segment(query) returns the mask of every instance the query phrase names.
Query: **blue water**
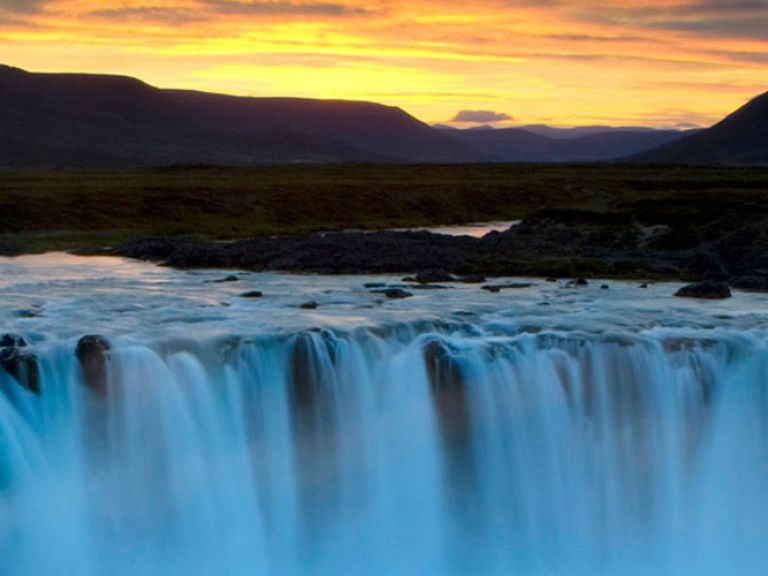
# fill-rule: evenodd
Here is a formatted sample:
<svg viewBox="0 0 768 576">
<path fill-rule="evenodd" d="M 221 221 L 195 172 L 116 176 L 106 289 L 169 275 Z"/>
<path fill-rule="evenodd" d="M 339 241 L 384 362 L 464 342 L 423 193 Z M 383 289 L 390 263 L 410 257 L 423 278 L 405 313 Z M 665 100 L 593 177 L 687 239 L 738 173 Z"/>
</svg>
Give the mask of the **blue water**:
<svg viewBox="0 0 768 576">
<path fill-rule="evenodd" d="M 368 292 L 361 283 L 400 279 L 241 274 L 239 283 L 215 283 L 228 273 L 212 271 L 186 272 L 116 259 L 84 259 L 56 254 L 0 261 L 0 314 L 5 331 L 23 334 L 40 363 L 40 393 L 34 395 L 0 367 L 0 574 L 131 575 L 141 574 L 390 575 L 763 575 L 768 565 L 768 301 L 764 295 L 740 293 L 726 302 L 693 302 L 672 298 L 678 285 L 622 283 L 578 289 L 536 280 L 530 288 L 490 294 L 472 285 L 418 293 L 411 299 L 393 302 Z M 79 337 L 100 333 L 110 340 L 103 393 L 88 387 L 74 351 Z M 247 301 L 238 295 L 253 288 L 264 291 L 264 299 Z M 321 304 L 316 311 L 299 308 L 308 299 Z"/>
</svg>

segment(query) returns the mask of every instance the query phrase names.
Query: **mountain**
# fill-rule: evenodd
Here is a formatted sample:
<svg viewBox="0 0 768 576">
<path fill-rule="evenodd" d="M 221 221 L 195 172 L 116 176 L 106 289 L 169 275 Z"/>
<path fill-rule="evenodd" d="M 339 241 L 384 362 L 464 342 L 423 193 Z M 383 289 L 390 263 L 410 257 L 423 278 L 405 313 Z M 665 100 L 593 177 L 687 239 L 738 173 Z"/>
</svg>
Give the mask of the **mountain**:
<svg viewBox="0 0 768 576">
<path fill-rule="evenodd" d="M 693 164 L 768 165 L 768 92 L 755 98 L 717 124 L 705 130 L 698 132 L 687 137 L 636 156 L 632 159 L 639 162 L 671 164 Z"/>
<path fill-rule="evenodd" d="M 657 129 L 645 127 L 619 127 L 601 126 L 597 125 L 593 126 L 582 126 L 567 128 L 559 128 L 541 124 L 519 126 L 519 128 L 538 135 L 555 139 L 567 139 L 609 132 L 655 132 Z"/>
<path fill-rule="evenodd" d="M 61 166 L 97 167 L 102 166 L 139 166 L 201 163 L 239 165 L 272 163 L 389 162 L 464 162 L 484 159 L 461 142 L 421 122 L 397 108 L 366 102 L 288 98 L 246 98 L 190 91 L 157 89 L 133 78 L 101 75 L 31 73 L 15 68 L 0 66 L 0 166 L 24 167 Z"/>
<path fill-rule="evenodd" d="M 393 163 L 537 162 L 601 162 L 634 156 L 677 140 L 687 133 L 639 128 L 611 128 L 595 126 L 567 129 L 533 125 L 525 128 L 494 129 L 488 126 L 465 130 L 429 126 L 400 109 L 369 102 L 288 98 L 255 98 L 155 88 L 134 78 L 104 75 L 32 73 L 0 65 L 0 167 L 121 167 L 189 164 L 255 165 L 277 163 L 333 163 L 356 162 Z"/>
<path fill-rule="evenodd" d="M 481 154 L 499 162 L 597 162 L 610 161 L 640 153 L 682 138 L 686 133 L 673 130 L 656 130 L 645 128 L 614 129 L 610 128 L 557 129 L 549 127 L 546 131 L 542 130 L 537 133 L 524 128 L 509 128 L 489 130 L 474 130 L 442 129 Z M 545 137 L 542 132 L 551 135 Z"/>
</svg>

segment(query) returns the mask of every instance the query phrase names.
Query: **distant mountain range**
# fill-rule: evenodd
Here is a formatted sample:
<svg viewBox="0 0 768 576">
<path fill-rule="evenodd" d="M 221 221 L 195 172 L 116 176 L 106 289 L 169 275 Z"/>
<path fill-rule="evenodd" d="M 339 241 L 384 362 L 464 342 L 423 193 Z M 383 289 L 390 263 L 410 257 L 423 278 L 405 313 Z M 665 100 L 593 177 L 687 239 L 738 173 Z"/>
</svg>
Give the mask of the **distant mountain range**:
<svg viewBox="0 0 768 576">
<path fill-rule="evenodd" d="M 478 129 L 464 129 L 460 130 L 442 127 L 441 129 L 491 161 L 506 162 L 604 162 L 632 156 L 680 139 L 688 133 L 674 130 L 663 130 L 622 128 L 578 129 L 560 129 L 548 127 L 542 127 L 536 132 L 528 128 Z"/>
<path fill-rule="evenodd" d="M 605 162 L 623 159 L 660 163 L 768 163 L 768 95 L 760 97 L 711 129 L 686 131 L 591 126 L 567 129 L 536 125 L 519 128 L 492 129 L 488 127 L 462 130 L 444 126 L 429 126 L 400 109 L 369 102 L 288 98 L 247 98 L 192 91 L 158 89 L 133 78 L 104 75 L 32 73 L 0 65 L 0 167 L 129 167 L 185 164 L 259 165 L 281 163 L 344 163 Z"/>
</svg>

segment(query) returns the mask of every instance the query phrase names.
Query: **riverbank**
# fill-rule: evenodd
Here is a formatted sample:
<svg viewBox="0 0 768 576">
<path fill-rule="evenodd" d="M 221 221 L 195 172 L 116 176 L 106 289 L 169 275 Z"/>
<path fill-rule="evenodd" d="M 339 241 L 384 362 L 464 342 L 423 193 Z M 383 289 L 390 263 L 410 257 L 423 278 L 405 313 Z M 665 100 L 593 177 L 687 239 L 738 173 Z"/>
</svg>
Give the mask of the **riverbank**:
<svg viewBox="0 0 768 576">
<path fill-rule="evenodd" d="M 680 230 L 666 225 L 644 225 L 623 214 L 606 215 L 584 211 L 541 211 L 525 219 L 521 224 L 503 232 L 492 232 L 481 238 L 442 235 L 425 232 L 355 232 L 255 238 L 243 241 L 212 243 L 160 237 L 138 239 L 124 243 L 107 253 L 156 262 L 181 269 L 202 268 L 233 268 L 258 271 L 267 270 L 329 274 L 368 274 L 387 273 L 424 274 L 438 280 L 449 275 L 591 277 L 730 281 L 736 287 L 765 289 L 768 285 L 767 237 L 768 218 L 762 216 L 734 222 L 734 228 L 725 228 L 725 222 L 718 220 L 703 228 L 701 240 L 685 244 L 678 240 Z"/>
</svg>

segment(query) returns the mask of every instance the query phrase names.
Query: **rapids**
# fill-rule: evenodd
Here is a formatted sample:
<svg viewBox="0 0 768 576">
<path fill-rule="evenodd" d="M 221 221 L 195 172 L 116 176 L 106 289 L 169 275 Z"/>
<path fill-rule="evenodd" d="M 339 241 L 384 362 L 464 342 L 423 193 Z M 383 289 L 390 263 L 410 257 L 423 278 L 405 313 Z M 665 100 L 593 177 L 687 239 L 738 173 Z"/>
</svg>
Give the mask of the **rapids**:
<svg viewBox="0 0 768 576">
<path fill-rule="evenodd" d="M 238 282 L 217 282 L 229 274 L 218 271 L 185 272 L 132 261 L 51 254 L 0 260 L 0 332 L 22 335 L 38 364 L 38 393 L 0 367 L 0 574 L 28 575 L 509 575 L 762 575 L 768 566 L 768 295 L 739 293 L 727 302 L 698 302 L 672 298 L 679 285 L 612 282 L 608 291 L 595 284 L 577 289 L 534 279 L 533 287 L 491 294 L 472 284 L 416 292 L 412 299 L 391 301 L 362 287 L 365 282 L 400 282 L 397 278 L 238 273 Z M 104 355 L 103 388 L 93 386 L 75 350 L 85 334 L 102 334 L 110 343 Z M 263 299 L 241 298 L 249 290 L 263 291 Z M 316 311 L 299 308 L 308 299 L 320 304 Z"/>
</svg>

